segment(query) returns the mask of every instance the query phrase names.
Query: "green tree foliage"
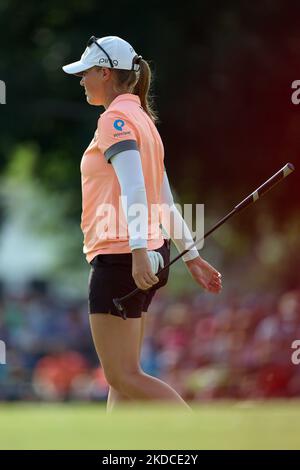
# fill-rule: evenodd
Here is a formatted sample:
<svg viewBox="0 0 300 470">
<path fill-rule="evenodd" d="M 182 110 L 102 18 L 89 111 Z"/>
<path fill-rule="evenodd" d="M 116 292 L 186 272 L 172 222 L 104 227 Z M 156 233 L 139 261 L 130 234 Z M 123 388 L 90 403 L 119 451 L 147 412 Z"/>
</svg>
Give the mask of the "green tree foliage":
<svg viewBox="0 0 300 470">
<path fill-rule="evenodd" d="M 79 165 L 82 154 L 92 137 L 101 108 L 94 108 L 87 105 L 77 77 L 70 77 L 62 72 L 61 66 L 79 58 L 91 33 L 100 36 L 115 34 L 128 39 L 143 57 L 151 60 L 155 76 L 154 92 L 161 120 L 159 128 L 166 149 L 166 166 L 171 182 L 184 202 L 200 202 L 220 213 L 235 204 L 287 161 L 298 162 L 299 146 L 300 108 L 291 103 L 291 82 L 299 78 L 300 34 L 298 24 L 300 8 L 299 2 L 278 0 L 212 2 L 208 0 L 187 2 L 176 7 L 174 2 L 107 2 L 91 0 L 40 1 L 2 0 L 0 4 L 0 29 L 1 51 L 0 78 L 7 83 L 7 105 L 1 107 L 0 167 L 4 170 L 15 147 L 21 143 L 35 142 L 39 149 L 39 159 L 35 163 L 34 174 L 51 190 L 64 190 L 72 195 L 74 209 L 70 217 L 78 218 L 81 210 Z M 273 192 L 267 207 L 276 216 L 278 227 L 297 210 L 299 203 L 299 176 L 295 173 L 285 185 Z M 243 218 L 232 222 L 238 230 L 256 231 L 255 212 L 250 210 Z"/>
</svg>

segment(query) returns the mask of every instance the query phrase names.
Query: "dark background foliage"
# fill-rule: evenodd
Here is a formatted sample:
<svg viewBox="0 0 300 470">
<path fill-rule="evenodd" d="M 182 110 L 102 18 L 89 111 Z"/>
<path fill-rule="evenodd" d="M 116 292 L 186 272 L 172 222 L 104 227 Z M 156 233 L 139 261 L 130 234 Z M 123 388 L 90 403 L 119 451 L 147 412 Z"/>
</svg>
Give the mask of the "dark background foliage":
<svg viewBox="0 0 300 470">
<path fill-rule="evenodd" d="M 75 201 L 69 217 L 78 217 L 80 212 L 79 164 L 82 154 L 92 135 L 100 109 L 88 107 L 77 79 L 62 73 L 61 66 L 79 58 L 90 35 L 118 35 L 128 40 L 143 57 L 151 62 L 155 78 L 153 90 L 160 117 L 159 129 L 165 145 L 166 165 L 170 180 L 182 202 L 202 202 L 219 212 L 230 208 L 289 160 L 297 165 L 300 145 L 299 131 L 300 121 L 300 109 L 291 102 L 291 83 L 300 77 L 300 4 L 292 0 L 221 1 L 189 1 L 179 5 L 169 2 L 105 2 L 97 0 L 34 1 L 0 0 L 0 30 L 1 52 L 0 77 L 7 84 L 7 105 L 1 107 L 0 166 L 4 170 L 16 144 L 33 143 L 38 154 L 34 166 L 34 175 L 52 190 L 68 191 Z M 275 191 L 264 204 L 275 217 L 275 222 L 279 228 L 296 211 L 299 204 L 299 176 L 295 173 L 286 185 Z M 254 207 L 244 216 L 233 222 L 240 231 L 257 231 Z"/>
</svg>

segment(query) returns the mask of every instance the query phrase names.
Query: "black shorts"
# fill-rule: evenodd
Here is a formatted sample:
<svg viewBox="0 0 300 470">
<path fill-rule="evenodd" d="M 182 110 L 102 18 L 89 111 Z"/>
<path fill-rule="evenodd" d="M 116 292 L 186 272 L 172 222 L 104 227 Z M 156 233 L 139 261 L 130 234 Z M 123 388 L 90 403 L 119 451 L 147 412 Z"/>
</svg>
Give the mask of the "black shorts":
<svg viewBox="0 0 300 470">
<path fill-rule="evenodd" d="M 102 254 L 98 255 L 90 262 L 91 268 L 89 279 L 89 290 L 88 305 L 90 314 L 103 313 L 110 313 L 113 315 L 122 316 L 113 302 L 113 298 L 118 298 L 126 295 L 137 287 L 132 276 L 132 253 L 126 253 L 124 254 Z M 141 317 L 142 312 L 146 312 L 156 291 L 167 283 L 169 274 L 169 267 L 161 274 L 159 282 L 146 291 L 141 291 L 124 303 L 128 318 L 137 318 Z M 161 253 L 164 260 L 164 266 L 170 262 L 170 241 L 165 239 L 163 245 L 154 251 Z"/>
</svg>

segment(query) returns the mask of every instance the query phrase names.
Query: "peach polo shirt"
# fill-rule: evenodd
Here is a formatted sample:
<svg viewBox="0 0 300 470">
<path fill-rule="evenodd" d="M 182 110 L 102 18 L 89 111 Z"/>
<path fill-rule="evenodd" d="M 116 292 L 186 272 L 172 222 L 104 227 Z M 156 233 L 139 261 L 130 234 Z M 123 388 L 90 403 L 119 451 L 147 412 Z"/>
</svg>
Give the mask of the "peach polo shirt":
<svg viewBox="0 0 300 470">
<path fill-rule="evenodd" d="M 130 253 L 128 228 L 121 202 L 121 190 L 117 177 L 110 160 L 115 154 L 127 150 L 138 150 L 140 154 L 148 204 L 148 229 L 147 250 L 153 250 L 162 246 L 164 240 L 159 227 L 161 220 L 159 205 L 164 169 L 164 151 L 163 144 L 156 126 L 141 106 L 140 98 L 135 94 L 125 93 L 116 97 L 100 117 L 94 137 L 85 151 L 81 161 L 82 203 L 81 227 L 84 237 L 84 244 L 83 251 L 89 263 L 97 254 L 107 254 Z"/>
</svg>

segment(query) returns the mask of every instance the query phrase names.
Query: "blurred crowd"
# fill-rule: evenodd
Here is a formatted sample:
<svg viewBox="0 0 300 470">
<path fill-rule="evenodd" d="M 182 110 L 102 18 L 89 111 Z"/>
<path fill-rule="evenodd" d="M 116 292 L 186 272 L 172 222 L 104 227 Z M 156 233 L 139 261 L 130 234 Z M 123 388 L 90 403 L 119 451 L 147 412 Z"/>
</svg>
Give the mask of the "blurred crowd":
<svg viewBox="0 0 300 470">
<path fill-rule="evenodd" d="M 187 400 L 205 400 L 230 398 L 239 399 L 259 399 L 300 396 L 300 364 L 293 363 L 292 356 L 295 351 L 292 347 L 293 342 L 300 339 L 300 291 L 291 291 L 277 295 L 270 293 L 242 296 L 234 293 L 215 296 L 199 292 L 173 299 L 162 288 L 155 296 L 147 315 L 147 325 L 141 359 L 144 370 L 167 381 Z M 80 400 L 106 400 L 108 386 L 94 350 L 88 320 L 86 299 L 74 302 L 56 298 L 52 295 L 46 285 L 32 285 L 23 292 L 3 294 L 0 304 L 0 339 L 6 343 L 6 364 L 0 364 L 0 400 L 34 400 L 57 401 Z"/>
</svg>

